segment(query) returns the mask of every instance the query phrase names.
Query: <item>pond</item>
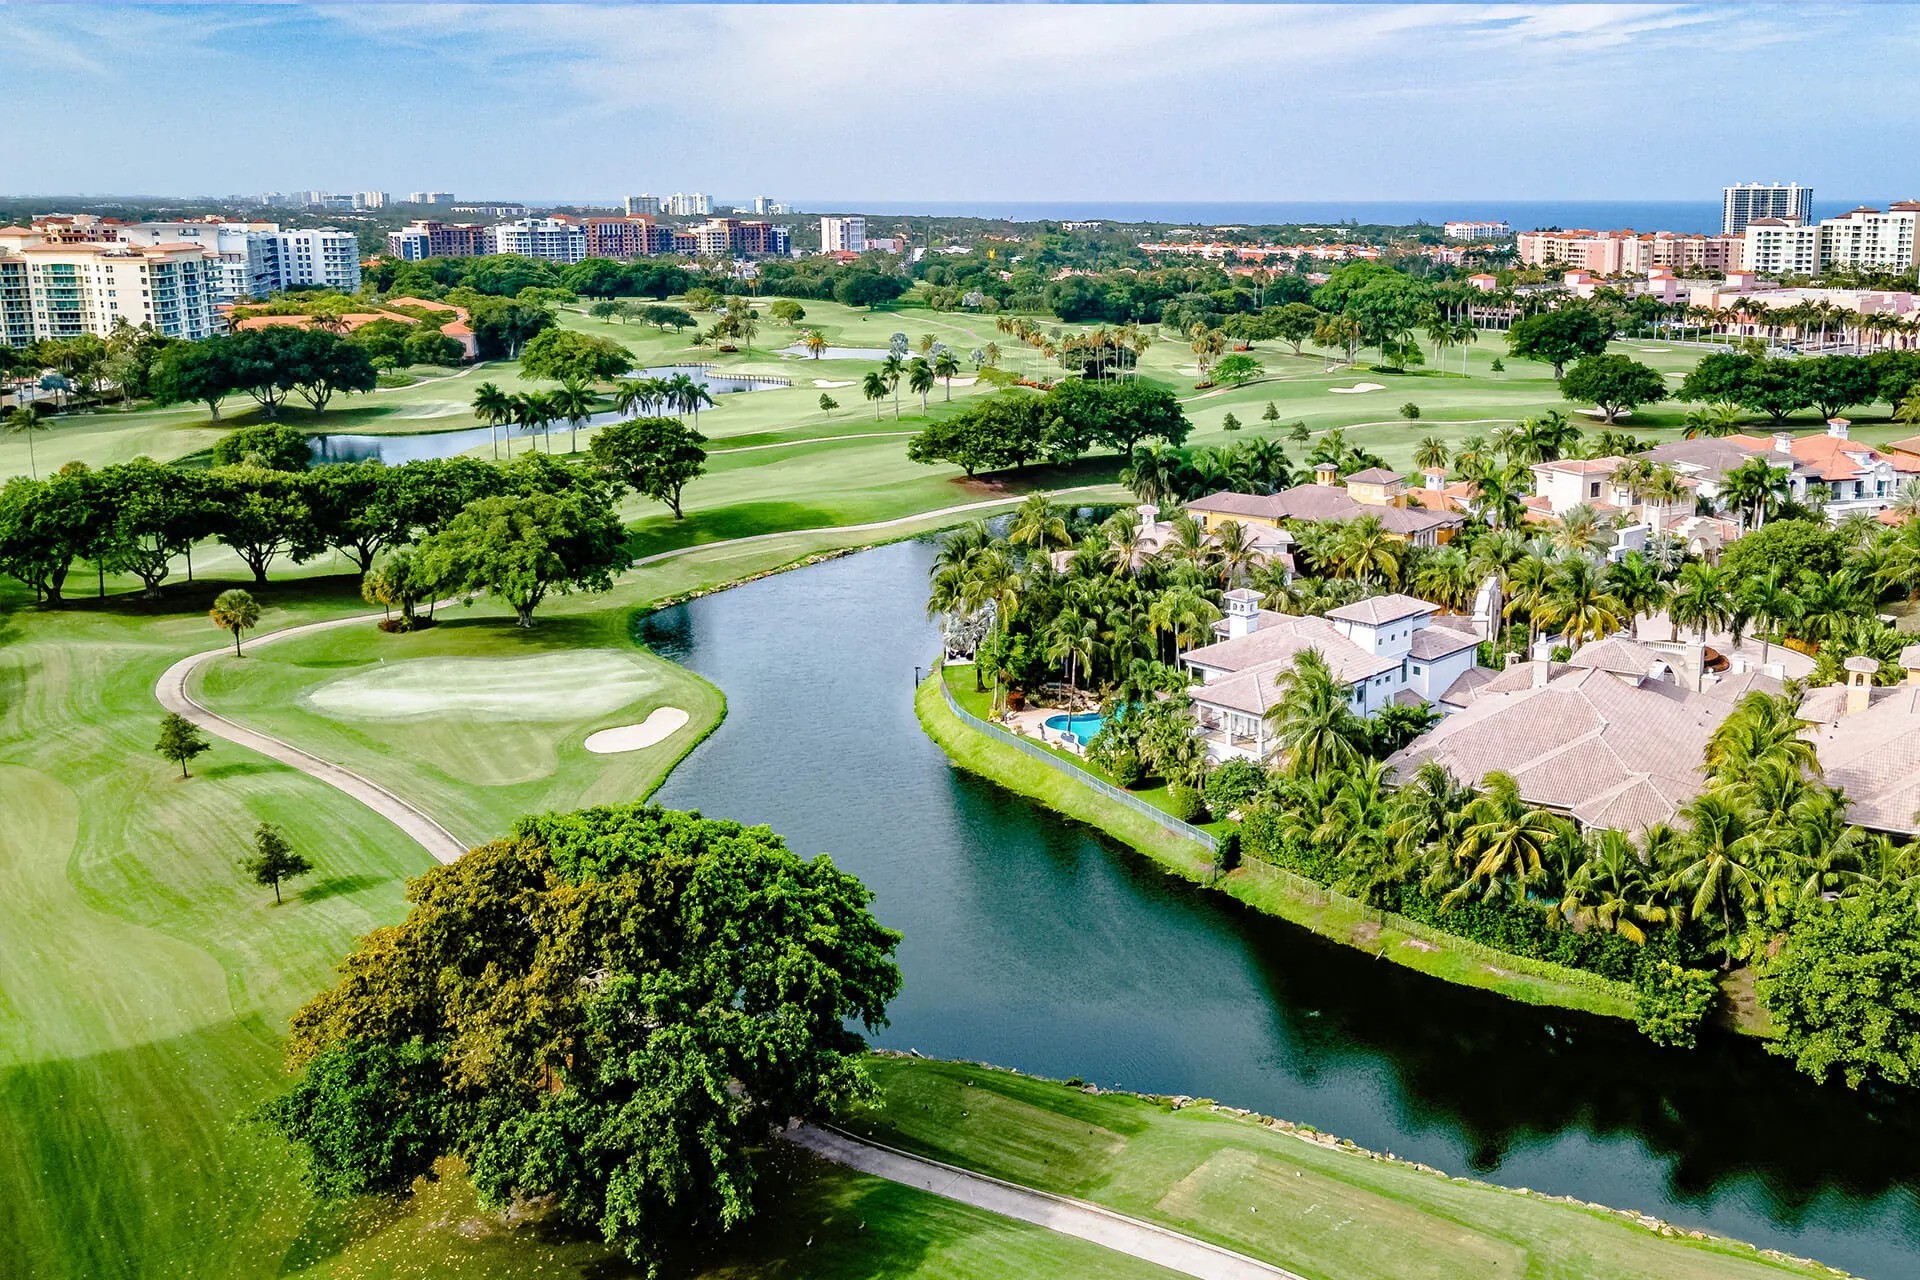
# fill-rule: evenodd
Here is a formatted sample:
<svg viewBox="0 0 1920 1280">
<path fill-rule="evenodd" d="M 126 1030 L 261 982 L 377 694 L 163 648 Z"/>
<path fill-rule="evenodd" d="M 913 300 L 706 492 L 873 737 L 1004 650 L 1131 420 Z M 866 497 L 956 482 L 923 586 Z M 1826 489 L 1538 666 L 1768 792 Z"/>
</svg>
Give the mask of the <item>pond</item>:
<svg viewBox="0 0 1920 1280">
<path fill-rule="evenodd" d="M 864 360 L 883 361 L 890 353 L 889 349 L 828 346 L 822 350 L 820 358 L 832 360 Z M 780 350 L 778 354 L 802 357 L 810 359 L 815 357 L 804 344 L 798 342 Z"/>
<path fill-rule="evenodd" d="M 309 438 L 312 463 L 353 462 L 372 459 L 395 465 L 417 460 L 453 457 L 490 445 L 498 438 L 504 445 L 507 427 L 495 428 L 483 426 L 443 431 L 400 434 L 339 433 L 314 435 Z M 787 379 L 762 375 L 740 375 L 717 372 L 707 365 L 689 364 L 651 367 L 632 370 L 627 376 L 635 378 L 665 378 L 684 373 L 715 395 L 779 389 L 792 385 Z M 543 433 L 514 432 L 515 441 L 537 442 L 544 437 L 567 437 L 572 427 L 562 421 Z M 600 426 L 638 416 L 638 412 L 605 411 L 588 417 L 585 426 Z"/>
<path fill-rule="evenodd" d="M 907 980 L 878 1044 L 1147 1091 L 1205 1096 L 1301 1122 L 1453 1172 L 1641 1211 L 1889 1280 L 1914 1274 L 1920 1240 L 1920 1128 L 1914 1110 L 1815 1086 L 1752 1044 L 1712 1042 L 1693 1052 L 1660 1051 L 1623 1023 L 1529 1007 L 1422 977 L 1258 914 L 1165 875 L 1134 852 L 950 765 L 913 716 L 914 681 L 938 643 L 922 604 L 931 544 L 901 543 L 758 581 L 657 613 L 636 623 L 640 641 L 709 678 L 728 695 L 728 720 L 673 773 L 656 797 L 666 804 L 773 826 L 803 855 L 826 851 L 875 890 L 878 917 L 906 934 L 899 956 Z"/>
</svg>

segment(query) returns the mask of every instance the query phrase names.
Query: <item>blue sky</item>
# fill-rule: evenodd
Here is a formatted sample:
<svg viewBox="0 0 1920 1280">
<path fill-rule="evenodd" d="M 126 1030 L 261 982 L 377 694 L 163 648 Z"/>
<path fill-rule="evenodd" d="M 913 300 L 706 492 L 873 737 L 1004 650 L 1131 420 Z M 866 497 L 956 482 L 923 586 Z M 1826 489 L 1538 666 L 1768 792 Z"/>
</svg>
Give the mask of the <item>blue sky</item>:
<svg viewBox="0 0 1920 1280">
<path fill-rule="evenodd" d="M 1409 6 L 615 6 L 377 4 L 339 7 L 0 5 L 8 122 L 0 131 L 0 193 L 226 193 L 277 189 L 448 189 L 472 197 L 582 199 L 681 189 L 804 200 L 1244 200 L 1713 198 L 1723 181 L 1801 179 L 1834 196 L 1892 199 L 1920 192 L 1920 15 L 1908 7 L 1871 5 Z"/>
</svg>

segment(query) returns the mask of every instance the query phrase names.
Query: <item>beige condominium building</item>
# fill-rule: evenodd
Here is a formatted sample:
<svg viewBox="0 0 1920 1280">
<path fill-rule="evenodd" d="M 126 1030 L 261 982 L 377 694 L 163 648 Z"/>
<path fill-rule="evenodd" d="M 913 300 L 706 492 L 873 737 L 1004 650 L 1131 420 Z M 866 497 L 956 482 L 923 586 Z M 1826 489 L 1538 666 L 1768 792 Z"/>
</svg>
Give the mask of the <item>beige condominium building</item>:
<svg viewBox="0 0 1920 1280">
<path fill-rule="evenodd" d="M 216 332 L 212 270 L 202 247 L 176 244 L 136 245 L 123 242 L 43 243 L 27 228 L 0 228 L 0 339 L 11 345 L 90 334 L 107 337 L 118 319 L 135 326 L 148 325 L 168 337 L 202 339 Z"/>
</svg>

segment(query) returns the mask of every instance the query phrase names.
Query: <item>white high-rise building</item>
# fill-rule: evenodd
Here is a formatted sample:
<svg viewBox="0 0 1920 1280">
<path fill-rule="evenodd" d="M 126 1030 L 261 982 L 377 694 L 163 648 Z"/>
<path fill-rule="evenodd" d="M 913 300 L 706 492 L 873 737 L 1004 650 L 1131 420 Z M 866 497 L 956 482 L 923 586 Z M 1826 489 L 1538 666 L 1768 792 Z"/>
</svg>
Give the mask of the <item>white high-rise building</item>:
<svg viewBox="0 0 1920 1280">
<path fill-rule="evenodd" d="M 1741 235 L 1752 221 L 1762 219 L 1796 220 L 1802 223 L 1811 222 L 1812 187 L 1797 183 L 1744 183 L 1723 188 L 1723 235 Z"/>
<path fill-rule="evenodd" d="M 623 203 L 624 212 L 627 216 L 644 215 L 658 215 L 661 211 L 661 201 L 659 197 L 648 194 L 625 196 Z"/>
<path fill-rule="evenodd" d="M 858 215 L 838 216 L 830 215 L 820 217 L 821 252 L 864 253 L 867 248 L 866 225 L 864 216 Z"/>
<path fill-rule="evenodd" d="M 200 246 L 206 255 L 209 284 L 216 302 L 263 300 L 287 287 L 284 263 L 285 240 L 277 224 L 269 222 L 233 223 L 202 221 L 145 222 L 123 229 L 121 237 L 133 243 L 149 245 L 187 244 Z"/>
<path fill-rule="evenodd" d="M 1771 277 L 1816 275 L 1834 266 L 1900 273 L 1914 272 L 1920 265 L 1920 201 L 1895 202 L 1884 211 L 1865 206 L 1813 225 L 1785 219 L 1760 219 L 1749 223 L 1745 229 L 1742 264 L 1747 271 Z"/>
<path fill-rule="evenodd" d="M 587 234 L 584 226 L 554 218 L 526 218 L 489 228 L 493 253 L 512 254 L 567 263 L 577 263 L 587 256 Z"/>
<path fill-rule="evenodd" d="M 388 193 L 379 191 L 364 191 L 353 194 L 353 208 L 357 210 L 375 210 L 384 209 L 389 201 Z"/>
<path fill-rule="evenodd" d="M 706 194 L 697 192 L 689 193 L 677 192 L 666 198 L 664 211 L 670 215 L 687 216 L 710 216 L 712 212 L 711 198 Z"/>
<path fill-rule="evenodd" d="M 409 193 L 407 200 L 408 204 L 431 206 L 451 205 L 455 203 L 454 193 L 448 192 L 417 191 Z"/>
<path fill-rule="evenodd" d="M 355 233 L 331 228 L 297 230 L 280 233 L 284 288 L 296 285 L 318 285 L 353 293 L 359 289 L 361 281 L 359 243 Z"/>
</svg>

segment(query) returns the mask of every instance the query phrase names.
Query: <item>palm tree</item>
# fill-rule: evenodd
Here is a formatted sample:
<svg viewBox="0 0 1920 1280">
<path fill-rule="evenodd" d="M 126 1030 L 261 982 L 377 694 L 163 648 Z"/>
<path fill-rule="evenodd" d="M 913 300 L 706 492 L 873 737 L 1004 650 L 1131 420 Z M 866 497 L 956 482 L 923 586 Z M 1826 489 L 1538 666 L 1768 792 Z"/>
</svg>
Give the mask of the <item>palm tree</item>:
<svg viewBox="0 0 1920 1280">
<path fill-rule="evenodd" d="M 1758 689 L 1746 694 L 1710 736 L 1704 756 L 1704 771 L 1714 780 L 1736 784 L 1751 778 L 1757 771 L 1771 767 L 1783 769 L 1795 777 L 1820 776 L 1821 766 L 1813 743 L 1803 736 L 1813 723 L 1799 716 L 1799 701 L 1796 696 L 1770 694 Z"/>
<path fill-rule="evenodd" d="M 1424 471 L 1431 470 L 1444 470 L 1448 464 L 1449 456 L 1447 445 L 1436 436 L 1428 435 L 1419 442 L 1413 456 L 1414 465 Z"/>
<path fill-rule="evenodd" d="M 1570 641 L 1597 640 L 1619 630 L 1627 607 L 1608 590 L 1602 574 L 1591 561 L 1582 556 L 1567 556 L 1555 565 L 1546 585 L 1541 612 L 1543 621 L 1549 626 L 1562 630 Z"/>
<path fill-rule="evenodd" d="M 1050 548 L 1071 546 L 1072 539 L 1064 516 L 1045 495 L 1036 493 L 1029 496 L 1015 512 L 1008 534 L 1008 541 L 1016 545 L 1031 545 L 1037 553 L 1045 554 Z"/>
<path fill-rule="evenodd" d="M 1526 805 L 1513 778 L 1502 771 L 1487 773 L 1481 794 L 1467 805 L 1461 816 L 1463 831 L 1454 852 L 1455 864 L 1468 870 L 1465 881 L 1447 897 L 1456 901 L 1479 887 L 1483 898 L 1493 898 L 1505 885 L 1516 902 L 1524 901 L 1528 885 L 1543 876 L 1543 861 L 1549 845 L 1561 831 L 1562 822 L 1545 811 Z"/>
<path fill-rule="evenodd" d="M 884 376 L 876 370 L 870 370 L 865 375 L 862 382 L 863 394 L 868 401 L 876 404 L 876 419 L 880 418 L 879 403 L 887 397 L 890 389 Z"/>
<path fill-rule="evenodd" d="M 1595 508 L 1583 502 L 1569 507 L 1561 514 L 1552 528 L 1551 537 L 1552 546 L 1563 554 L 1584 557 L 1599 544 L 1601 537 L 1600 519 Z"/>
<path fill-rule="evenodd" d="M 37 463 L 34 457 L 34 434 L 49 429 L 46 422 L 32 407 L 22 406 L 11 411 L 3 422 L 8 435 L 25 435 L 29 453 L 30 469 L 30 478 L 37 480 Z"/>
<path fill-rule="evenodd" d="M 1230 588 L 1240 585 L 1244 581 L 1260 554 L 1255 547 L 1253 535 L 1245 525 L 1237 521 L 1225 521 L 1220 524 L 1214 534 L 1215 558 L 1225 585 Z"/>
<path fill-rule="evenodd" d="M 1134 492 L 1143 502 L 1162 505 L 1180 493 L 1180 477 L 1186 466 L 1185 460 L 1177 450 L 1164 445 L 1152 444 L 1137 449 L 1131 460 L 1119 475 L 1120 482 Z"/>
<path fill-rule="evenodd" d="M 1097 648 L 1098 628 L 1095 621 L 1069 606 L 1056 615 L 1046 630 L 1044 654 L 1049 661 L 1062 662 L 1066 672 L 1070 691 L 1069 707 L 1077 700 L 1077 675 L 1092 663 Z"/>
<path fill-rule="evenodd" d="M 1741 414 L 1738 405 L 1723 401 L 1688 411 L 1685 420 L 1685 438 L 1720 437 L 1733 434 L 1739 429 Z"/>
<path fill-rule="evenodd" d="M 889 390 L 893 394 L 895 403 L 895 418 L 899 420 L 898 386 L 906 367 L 901 355 L 891 351 L 882 362 L 879 371 Z"/>
<path fill-rule="evenodd" d="M 545 400 L 537 393 L 517 393 L 510 396 L 508 402 L 512 425 L 529 434 L 544 424 Z M 511 458 L 511 432 L 509 429 L 507 449 L 508 457 Z"/>
<path fill-rule="evenodd" d="M 236 588 L 220 592 L 208 614 L 215 625 L 231 633 L 234 640 L 236 656 L 241 656 L 241 634 L 257 625 L 261 616 L 261 607 L 249 592 Z"/>
<path fill-rule="evenodd" d="M 1397 581 L 1400 569 L 1402 543 L 1387 531 L 1379 516 L 1365 515 L 1342 524 L 1332 550 L 1336 575 L 1357 581 L 1380 580 L 1390 586 Z"/>
<path fill-rule="evenodd" d="M 1800 617 L 1802 603 L 1794 593 L 1782 566 L 1774 565 L 1762 574 L 1750 578 L 1734 593 L 1733 610 L 1736 629 L 1746 620 L 1756 620 L 1763 624 L 1756 633 L 1761 645 L 1761 664 L 1765 666 L 1769 659 L 1771 633 Z"/>
<path fill-rule="evenodd" d="M 580 379 L 568 379 L 563 381 L 559 389 L 550 394 L 552 407 L 556 415 L 568 421 L 570 428 L 570 453 L 578 453 L 578 428 L 591 416 L 595 406 L 595 397 L 590 388 Z"/>
<path fill-rule="evenodd" d="M 908 366 L 907 375 L 910 389 L 921 397 L 923 414 L 927 409 L 927 397 L 936 382 L 936 374 L 929 362 L 923 357 L 915 357 Z"/>
<path fill-rule="evenodd" d="M 951 402 L 951 381 L 960 371 L 959 360 L 951 349 L 943 349 L 936 354 L 932 362 L 932 372 L 943 382 L 945 389 L 944 400 Z"/>
<path fill-rule="evenodd" d="M 1670 877 L 1674 886 L 1690 895 L 1689 913 L 1695 920 L 1719 914 L 1725 938 L 1725 968 L 1730 970 L 1734 957 L 1733 922 L 1736 911 L 1742 915 L 1765 894 L 1765 886 L 1756 866 L 1766 851 L 1762 838 L 1750 828 L 1751 812 L 1734 793 L 1723 789 L 1704 791 L 1680 812 L 1690 825 L 1685 842 L 1688 858 Z"/>
<path fill-rule="evenodd" d="M 1310 647 L 1298 653 L 1292 664 L 1275 678 L 1279 699 L 1265 714 L 1266 723 L 1273 728 L 1277 751 L 1284 755 L 1286 771 L 1295 778 L 1316 777 L 1348 768 L 1358 762 L 1366 729 L 1364 721 L 1352 710 L 1345 687 L 1336 679 L 1322 652 Z"/>
<path fill-rule="evenodd" d="M 1762 527 L 1768 514 L 1787 493 L 1788 472 L 1784 469 L 1771 466 L 1763 458 L 1755 457 L 1726 472 L 1720 487 L 1720 496 L 1726 505 L 1743 514 L 1751 514 L 1753 529 Z"/>
<path fill-rule="evenodd" d="M 1144 555 L 1146 531 L 1140 512 L 1135 508 L 1123 507 L 1111 514 L 1100 527 L 1105 543 L 1104 555 L 1114 574 L 1132 573 Z"/>
<path fill-rule="evenodd" d="M 829 342 L 823 332 L 817 329 L 810 329 L 802 339 L 802 344 L 812 357 L 819 360 L 829 346 Z"/>
<path fill-rule="evenodd" d="M 1638 618 L 1665 608 L 1674 591 L 1662 578 L 1656 566 L 1642 552 L 1632 551 L 1606 569 L 1605 584 L 1608 592 L 1621 603 L 1628 615 L 1630 636 L 1637 639 Z"/>
<path fill-rule="evenodd" d="M 1411 576 L 1411 586 L 1420 596 L 1458 612 L 1471 601 L 1477 585 L 1466 553 L 1456 546 L 1445 546 L 1419 558 Z"/>
<path fill-rule="evenodd" d="M 499 457 L 499 444 L 495 429 L 512 420 L 512 408 L 510 398 L 495 384 L 490 381 L 479 384 L 476 388 L 472 403 L 472 409 L 476 417 L 489 425 L 495 459 Z"/>
</svg>

